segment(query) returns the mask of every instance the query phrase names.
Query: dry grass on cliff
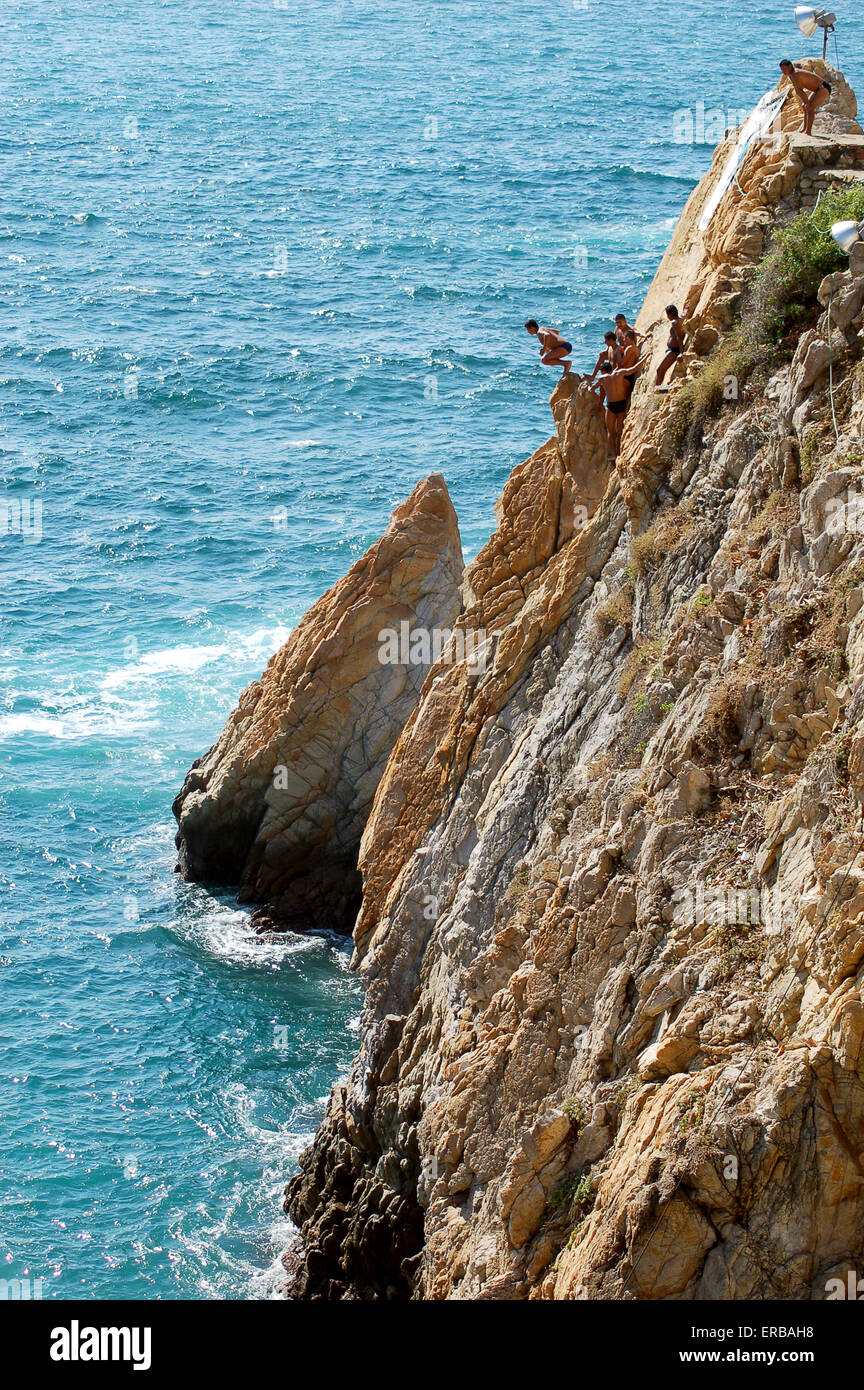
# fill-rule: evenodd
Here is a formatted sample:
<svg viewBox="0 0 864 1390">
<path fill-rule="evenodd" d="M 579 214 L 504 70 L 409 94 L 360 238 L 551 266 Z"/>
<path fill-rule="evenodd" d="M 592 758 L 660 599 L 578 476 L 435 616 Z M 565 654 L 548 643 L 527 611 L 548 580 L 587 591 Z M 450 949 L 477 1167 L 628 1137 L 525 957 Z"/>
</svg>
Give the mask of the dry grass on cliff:
<svg viewBox="0 0 864 1390">
<path fill-rule="evenodd" d="M 847 601 L 851 592 L 864 584 L 864 566 L 853 565 L 835 573 L 826 591 L 821 594 L 813 605 L 802 610 L 807 626 L 800 654 L 802 660 L 827 670 L 830 677 L 836 680 L 843 676 L 847 670 L 846 645 L 848 634 Z"/>
<path fill-rule="evenodd" d="M 632 611 L 634 591 L 632 582 L 628 581 L 600 604 L 594 614 L 594 623 L 601 634 L 606 637 L 619 627 L 630 629 L 632 625 Z"/>
<path fill-rule="evenodd" d="M 733 676 L 723 673 L 717 678 L 709 696 L 703 724 L 694 746 L 696 758 L 708 764 L 717 763 L 737 752 L 737 746 L 742 735 L 739 716 L 746 688 L 755 673 L 755 663 L 749 659 L 744 668 L 740 668 Z"/>
<path fill-rule="evenodd" d="M 670 710 L 673 702 L 659 703 L 657 692 L 663 673 L 661 660 L 664 648 L 663 638 L 639 637 L 624 661 L 618 685 L 618 694 L 626 703 L 626 718 L 622 721 L 613 752 L 619 767 L 634 769 L 639 768 L 649 741 L 661 721 Z"/>
<path fill-rule="evenodd" d="M 715 763 L 738 752 L 747 687 L 756 683 L 761 691 L 763 709 L 770 705 L 774 693 L 788 678 L 790 661 L 796 676 L 807 683 L 810 677 L 823 670 L 832 682 L 840 681 L 846 672 L 847 597 L 864 582 L 864 566 L 850 566 L 837 573 L 829 585 L 813 601 L 788 606 L 788 611 L 769 610 L 751 624 L 749 650 L 733 674 L 720 672 L 711 691 L 704 720 L 694 751 L 700 760 Z M 773 532 L 788 521 L 789 500 L 785 494 L 774 493 L 754 523 L 752 533 L 757 539 Z M 781 627 L 779 650 L 772 655 L 766 647 L 772 628 L 776 645 L 778 623 Z"/>
<path fill-rule="evenodd" d="M 799 521 L 799 503 L 797 497 L 782 489 L 777 489 L 768 496 L 763 507 L 750 522 L 745 533 L 747 540 L 756 544 L 763 544 L 770 536 L 779 537 L 788 534 L 789 529 Z"/>
<path fill-rule="evenodd" d="M 696 522 L 690 500 L 678 505 L 674 505 L 662 512 L 659 518 L 644 532 L 631 541 L 631 552 L 636 573 L 643 575 L 654 564 L 669 558 L 683 541 L 692 537 Z"/>
<path fill-rule="evenodd" d="M 625 659 L 618 687 L 618 694 L 623 699 L 627 699 L 636 685 L 647 673 L 649 666 L 659 661 L 663 648 L 663 639 L 642 640 L 637 642 Z"/>
<path fill-rule="evenodd" d="M 677 390 L 667 426 L 667 439 L 673 455 L 678 456 L 701 443 L 704 427 L 708 421 L 718 416 L 724 404 L 734 401 L 737 397 L 740 386 L 755 365 L 755 359 L 744 328 L 740 326 L 720 342 L 696 374 L 687 378 Z"/>
</svg>

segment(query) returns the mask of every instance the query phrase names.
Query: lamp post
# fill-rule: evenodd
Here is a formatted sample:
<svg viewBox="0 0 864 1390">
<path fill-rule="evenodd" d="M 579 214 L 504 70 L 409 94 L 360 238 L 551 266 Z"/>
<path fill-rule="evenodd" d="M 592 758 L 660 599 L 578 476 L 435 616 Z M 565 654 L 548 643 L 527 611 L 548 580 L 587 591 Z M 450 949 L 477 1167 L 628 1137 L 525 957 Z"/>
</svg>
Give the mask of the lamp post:
<svg viewBox="0 0 864 1390">
<path fill-rule="evenodd" d="M 834 223 L 831 228 L 831 234 L 840 250 L 849 255 L 856 244 L 864 239 L 864 222 L 859 223 L 855 221 L 850 220 Z"/>
<path fill-rule="evenodd" d="M 836 21 L 836 13 L 814 8 L 804 5 L 798 5 L 795 9 L 795 20 L 802 33 L 807 37 L 811 37 L 820 27 L 823 31 L 823 62 L 827 55 L 827 41 L 829 32 L 834 32 Z"/>
</svg>

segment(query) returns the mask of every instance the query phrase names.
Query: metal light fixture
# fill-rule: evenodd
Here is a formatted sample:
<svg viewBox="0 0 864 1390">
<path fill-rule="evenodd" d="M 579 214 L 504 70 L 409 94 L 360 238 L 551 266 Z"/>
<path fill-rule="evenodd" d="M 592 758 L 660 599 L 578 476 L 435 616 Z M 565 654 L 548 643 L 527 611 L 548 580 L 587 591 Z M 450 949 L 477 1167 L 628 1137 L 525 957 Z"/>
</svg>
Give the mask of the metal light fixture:
<svg viewBox="0 0 864 1390">
<path fill-rule="evenodd" d="M 834 31 L 837 17 L 835 13 L 798 4 L 795 9 L 795 20 L 802 33 L 807 37 L 812 37 L 820 27 L 823 31 L 823 61 L 826 57 L 828 34 Z"/>
<path fill-rule="evenodd" d="M 864 222 L 859 223 L 855 221 L 839 221 L 831 226 L 831 234 L 840 250 L 848 255 L 857 242 L 864 240 Z"/>
</svg>

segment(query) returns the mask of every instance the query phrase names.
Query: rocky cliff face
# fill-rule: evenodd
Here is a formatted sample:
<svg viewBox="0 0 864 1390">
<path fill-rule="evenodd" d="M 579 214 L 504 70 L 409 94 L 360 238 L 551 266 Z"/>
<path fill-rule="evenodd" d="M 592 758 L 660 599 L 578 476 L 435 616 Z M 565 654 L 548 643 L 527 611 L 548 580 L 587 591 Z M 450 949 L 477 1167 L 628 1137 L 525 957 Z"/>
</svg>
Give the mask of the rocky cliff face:
<svg viewBox="0 0 864 1390">
<path fill-rule="evenodd" d="M 767 382 L 751 382 L 680 440 L 681 378 L 666 397 L 640 382 L 617 471 L 606 479 L 591 401 L 571 378 L 552 397 L 558 436 L 513 474 L 500 504 L 498 530 L 466 574 L 462 623 L 488 629 L 494 654 L 480 676 L 457 665 L 434 669 L 389 761 L 362 839 L 363 903 L 355 932 L 356 960 L 368 987 L 361 1049 L 349 1081 L 335 1088 L 324 1124 L 288 1190 L 288 1208 L 302 1230 L 290 1289 L 295 1296 L 459 1298 L 811 1298 L 864 1256 L 864 1002 L 864 865 L 860 856 L 864 740 L 857 727 L 864 694 L 864 543 L 849 522 L 861 476 L 863 258 L 832 281 Z M 836 73 L 828 138 L 783 137 L 753 150 L 704 237 L 696 226 L 729 147 L 691 198 L 641 314 L 639 328 L 654 333 L 669 300 L 687 303 L 692 338 L 681 372 L 694 378 L 723 343 L 771 228 L 814 202 L 819 188 L 861 177 L 864 148 L 851 93 Z M 830 420 L 829 362 L 839 439 Z"/>
<path fill-rule="evenodd" d="M 244 692 L 215 746 L 192 766 L 174 806 L 180 869 L 186 878 L 241 885 L 241 900 L 265 904 L 268 924 L 350 930 L 359 902 L 358 846 L 377 786 L 394 744 L 417 701 L 432 658 L 432 647 L 410 646 L 415 634 L 446 631 L 458 616 L 463 563 L 457 522 L 443 477 L 434 473 L 395 511 L 383 537 L 308 612 L 258 680 Z M 407 633 L 407 661 L 390 660 L 382 632 Z"/>
<path fill-rule="evenodd" d="M 753 148 L 704 236 L 697 223 L 729 153 L 728 141 L 688 203 L 638 321 L 662 354 L 667 302 L 686 304 L 691 339 L 668 395 L 639 382 L 618 467 L 607 466 L 597 399 L 568 376 L 551 399 L 557 434 L 511 476 L 498 508 L 498 529 L 465 574 L 458 631 L 483 634 L 484 663 L 448 658 L 429 671 L 379 780 L 358 853 L 364 893 L 355 929 L 355 962 L 367 985 L 360 1052 L 286 1194 L 301 1237 L 287 1260 L 292 1297 L 464 1299 L 800 1299 L 825 1297 L 826 1282 L 864 1261 L 864 1002 L 860 993 L 864 948 L 864 734 L 864 539 L 862 481 L 864 254 L 826 280 L 772 357 L 740 380 L 723 372 L 708 409 L 698 393 L 723 366 L 771 231 L 814 203 L 822 188 L 848 185 L 864 175 L 864 144 L 849 87 L 829 68 L 835 94 L 812 139 L 794 135 L 790 109 L 779 138 Z"/>
</svg>

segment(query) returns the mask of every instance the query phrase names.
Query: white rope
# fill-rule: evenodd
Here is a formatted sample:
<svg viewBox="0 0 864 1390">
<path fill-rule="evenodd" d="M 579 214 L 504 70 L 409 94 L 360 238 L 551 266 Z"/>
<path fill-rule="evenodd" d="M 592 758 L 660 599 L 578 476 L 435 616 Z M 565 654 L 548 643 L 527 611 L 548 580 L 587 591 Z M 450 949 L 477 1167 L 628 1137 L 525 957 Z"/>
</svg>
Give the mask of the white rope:
<svg viewBox="0 0 864 1390">
<path fill-rule="evenodd" d="M 833 274 L 829 290 L 828 321 L 829 370 L 829 390 L 832 418 L 836 441 L 839 442 L 840 436 L 836 419 L 833 382 L 833 348 L 831 322 L 831 309 L 833 302 Z"/>
<path fill-rule="evenodd" d="M 840 436 L 837 424 L 835 411 L 833 381 L 833 348 L 831 322 L 831 310 L 833 303 L 833 275 L 832 273 L 829 289 L 828 322 L 829 370 L 829 390 L 832 418 L 836 441 L 839 442 Z M 819 192 L 813 213 L 814 217 L 827 190 L 823 189 Z"/>
</svg>

